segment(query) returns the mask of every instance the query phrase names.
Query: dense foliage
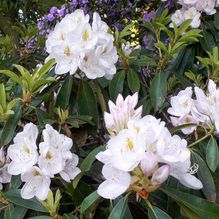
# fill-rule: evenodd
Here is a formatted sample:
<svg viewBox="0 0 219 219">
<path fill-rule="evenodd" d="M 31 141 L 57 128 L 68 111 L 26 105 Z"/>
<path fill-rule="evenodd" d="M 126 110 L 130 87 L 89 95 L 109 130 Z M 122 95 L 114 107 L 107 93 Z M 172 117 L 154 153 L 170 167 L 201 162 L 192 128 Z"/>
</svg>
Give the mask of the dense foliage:
<svg viewBox="0 0 219 219">
<path fill-rule="evenodd" d="M 102 218 L 129 219 L 136 218 L 217 219 L 219 214 L 218 195 L 219 165 L 218 161 L 219 105 L 219 90 L 217 86 L 219 79 L 219 18 L 218 1 L 214 0 L 131 0 L 80 0 L 65 1 L 57 0 L 21 0 L 17 1 L 1 0 L 0 5 L 0 121 L 0 218 L 11 219 L 18 218 L 47 219 Z"/>
</svg>

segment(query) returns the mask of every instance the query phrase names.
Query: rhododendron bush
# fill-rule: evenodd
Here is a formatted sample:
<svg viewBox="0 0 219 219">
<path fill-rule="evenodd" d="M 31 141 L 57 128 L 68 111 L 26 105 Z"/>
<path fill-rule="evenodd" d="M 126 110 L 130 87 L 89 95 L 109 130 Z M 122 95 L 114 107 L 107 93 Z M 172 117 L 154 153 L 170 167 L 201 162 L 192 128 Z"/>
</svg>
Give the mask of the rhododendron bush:
<svg viewBox="0 0 219 219">
<path fill-rule="evenodd" d="M 0 171 L 0 217 L 7 219 L 23 218 L 36 219 L 89 219 L 96 218 L 125 219 L 145 218 L 154 219 L 215 219 L 219 218 L 219 152 L 218 148 L 219 128 L 219 0 L 147 0 L 117 1 L 81 0 L 17 1 L 1 0 L 0 5 Z"/>
</svg>

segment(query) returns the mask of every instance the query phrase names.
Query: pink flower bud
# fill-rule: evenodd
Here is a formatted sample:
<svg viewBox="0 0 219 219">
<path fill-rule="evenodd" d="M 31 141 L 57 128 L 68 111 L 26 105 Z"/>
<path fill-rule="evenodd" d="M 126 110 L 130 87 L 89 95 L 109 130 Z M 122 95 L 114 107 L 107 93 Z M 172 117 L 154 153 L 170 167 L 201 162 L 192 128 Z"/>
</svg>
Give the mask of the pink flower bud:
<svg viewBox="0 0 219 219">
<path fill-rule="evenodd" d="M 170 173 L 170 167 L 169 165 L 165 165 L 163 166 L 162 166 L 155 171 L 152 176 L 151 183 L 153 185 L 159 185 L 166 181 Z"/>
<path fill-rule="evenodd" d="M 145 153 L 142 160 L 140 164 L 140 166 L 142 170 L 145 175 L 150 176 L 153 172 L 157 165 L 158 161 L 157 162 L 157 157 L 154 153 L 150 152 L 145 152 Z"/>
</svg>

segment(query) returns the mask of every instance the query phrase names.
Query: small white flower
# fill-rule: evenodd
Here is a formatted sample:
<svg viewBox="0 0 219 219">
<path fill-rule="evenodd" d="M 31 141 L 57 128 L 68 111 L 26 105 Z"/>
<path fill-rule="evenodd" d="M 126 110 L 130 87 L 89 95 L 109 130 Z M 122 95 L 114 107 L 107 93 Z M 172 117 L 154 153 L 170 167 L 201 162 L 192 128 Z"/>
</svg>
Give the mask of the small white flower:
<svg viewBox="0 0 219 219">
<path fill-rule="evenodd" d="M 62 156 L 62 155 L 59 150 L 55 149 L 57 148 L 47 146 L 47 148 L 44 144 L 45 147 L 40 149 L 40 155 L 38 161 L 39 166 L 40 168 L 45 170 L 50 177 L 54 177 L 54 175 L 59 173 L 64 169 L 65 161 Z"/>
<path fill-rule="evenodd" d="M 102 173 L 106 180 L 102 183 L 99 186 L 97 192 L 100 196 L 107 199 L 111 199 L 111 200 L 116 198 L 125 192 L 129 187 L 131 183 L 131 178 L 129 173 L 122 171 L 110 166 L 106 165 L 104 165 L 102 171 Z"/>
<path fill-rule="evenodd" d="M 190 25 L 193 28 L 198 28 L 200 25 L 201 21 L 200 19 L 201 13 L 197 11 L 195 7 L 192 7 L 188 9 L 184 12 L 184 16 L 186 20 L 188 19 L 192 19 L 192 21 Z"/>
<path fill-rule="evenodd" d="M 70 159 L 72 158 L 72 154 L 70 150 L 73 144 L 73 143 L 72 139 L 62 134 L 61 134 L 50 125 L 48 123 L 45 127 L 44 131 L 43 129 L 43 134 L 44 142 L 40 143 L 39 148 L 40 148 L 40 152 L 46 148 L 48 147 L 46 146 L 52 147 L 58 150 L 58 152 L 63 158 L 64 159 Z"/>
<path fill-rule="evenodd" d="M 40 169 L 37 167 L 35 166 L 25 173 L 24 172 L 21 176 L 21 180 L 25 183 L 21 190 L 21 197 L 25 199 L 30 199 L 34 197 L 35 196 L 41 200 L 45 200 L 47 197 L 49 191 L 50 185 L 51 182 L 49 177 Z"/>
<path fill-rule="evenodd" d="M 181 91 L 175 96 L 171 97 L 170 103 L 171 101 L 171 106 L 168 110 L 168 113 L 174 116 L 181 117 L 182 117 L 189 114 L 191 110 L 192 104 L 192 89 L 191 87 L 187 87 L 186 89 Z"/>
<path fill-rule="evenodd" d="M 81 171 L 77 166 L 78 164 L 78 156 L 74 154 L 72 154 L 72 159 L 66 160 L 64 168 L 62 172 L 60 172 L 61 177 L 66 181 L 69 182 L 75 178 Z"/>
<path fill-rule="evenodd" d="M 182 139 L 177 135 L 171 136 L 171 135 L 167 129 L 166 130 L 162 137 L 161 136 L 157 143 L 157 150 L 156 152 L 160 162 L 168 163 L 168 164 L 176 162 L 183 162 L 188 159 L 189 156 L 190 158 L 190 152 L 188 148 L 187 147 L 187 141 L 183 139 Z"/>
<path fill-rule="evenodd" d="M 174 28 L 172 27 L 174 26 L 173 23 L 177 26 L 180 26 L 185 20 L 184 13 L 182 9 L 180 10 L 176 10 L 175 12 L 171 17 L 172 24 L 171 22 L 170 27 Z"/>
<path fill-rule="evenodd" d="M 99 160 L 114 167 L 123 171 L 131 171 L 139 164 L 142 159 L 144 155 L 146 144 L 145 144 L 143 136 L 132 132 L 131 130 L 125 129 L 118 134 L 118 135 L 111 138 L 107 144 L 107 150 L 103 152 L 101 152 L 95 157 Z"/>
<path fill-rule="evenodd" d="M 14 140 L 14 144 L 9 146 L 7 153 L 10 159 L 11 159 L 11 163 L 8 166 L 8 170 L 10 174 L 14 175 L 18 175 L 27 171 L 32 168 L 32 166 L 36 164 L 38 158 L 38 154 L 36 144 L 36 139 L 38 134 L 38 130 L 36 126 L 34 124 L 30 123 L 26 125 L 25 126 L 23 132 L 18 133 L 15 137 Z"/>
</svg>

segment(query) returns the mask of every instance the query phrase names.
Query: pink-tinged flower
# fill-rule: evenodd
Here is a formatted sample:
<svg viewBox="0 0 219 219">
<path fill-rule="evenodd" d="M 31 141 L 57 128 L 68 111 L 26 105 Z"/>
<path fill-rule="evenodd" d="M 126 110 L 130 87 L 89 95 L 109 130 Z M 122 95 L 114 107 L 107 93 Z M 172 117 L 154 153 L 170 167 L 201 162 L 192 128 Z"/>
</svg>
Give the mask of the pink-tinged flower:
<svg viewBox="0 0 219 219">
<path fill-rule="evenodd" d="M 140 166 L 142 171 L 145 175 L 150 176 L 154 171 L 158 164 L 158 159 L 156 155 L 154 153 L 150 152 L 145 152 L 142 160 L 141 161 Z"/>
<path fill-rule="evenodd" d="M 163 165 L 154 172 L 151 179 L 151 184 L 154 185 L 159 185 L 165 182 L 169 176 L 170 172 L 170 166 L 168 165 Z"/>
<path fill-rule="evenodd" d="M 120 131 L 123 129 L 127 128 L 127 124 L 130 119 L 135 118 L 140 118 L 141 116 L 142 110 L 142 106 L 136 109 L 135 108 L 137 104 L 138 98 L 138 94 L 136 93 L 132 96 L 127 96 L 124 100 L 121 94 L 119 94 L 116 100 L 116 104 L 115 104 L 111 101 L 108 102 L 110 113 L 105 112 L 104 117 L 106 127 L 111 135 L 116 135 Z"/>
</svg>

